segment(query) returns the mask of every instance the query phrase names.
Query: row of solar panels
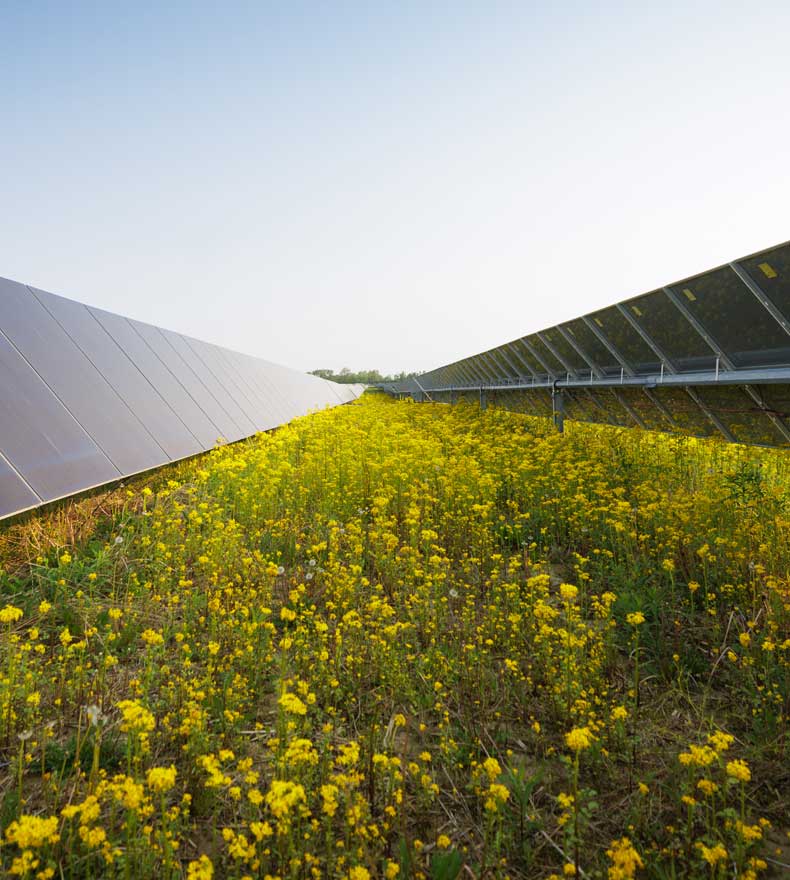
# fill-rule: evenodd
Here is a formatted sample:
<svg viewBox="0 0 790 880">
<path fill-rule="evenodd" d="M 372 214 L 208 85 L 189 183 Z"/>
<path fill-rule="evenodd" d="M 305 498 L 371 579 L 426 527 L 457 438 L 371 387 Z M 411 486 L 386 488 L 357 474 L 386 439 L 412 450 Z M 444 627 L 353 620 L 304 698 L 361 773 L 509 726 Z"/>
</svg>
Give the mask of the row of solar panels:
<svg viewBox="0 0 790 880">
<path fill-rule="evenodd" d="M 718 358 L 723 369 L 727 360 L 734 368 L 790 365 L 790 242 L 760 253 L 533 334 L 429 372 L 419 379 L 425 388 L 476 383 L 517 376 L 553 378 L 593 373 L 618 374 L 624 368 L 632 373 L 656 373 L 662 365 L 680 372 L 713 369 Z"/>
<path fill-rule="evenodd" d="M 786 243 L 589 314 L 519 338 L 505 344 L 423 374 L 414 383 L 395 387 L 393 391 L 434 397 L 452 389 L 509 385 L 539 387 L 612 385 L 624 381 L 651 386 L 660 381 L 686 382 L 690 387 L 710 381 L 748 386 L 747 393 L 755 418 L 770 422 L 774 442 L 787 443 L 783 409 L 774 411 L 754 390 L 754 384 L 782 381 L 783 372 L 790 370 L 790 243 Z M 586 420 L 619 422 L 624 407 L 617 407 L 611 394 L 607 394 L 604 411 L 593 405 L 594 418 Z M 716 421 L 695 404 L 709 424 Z M 573 417 L 582 418 L 582 407 Z M 639 391 L 640 400 L 650 396 Z M 783 379 L 790 381 L 790 371 Z"/>
<path fill-rule="evenodd" d="M 0 278 L 0 518 L 60 498 L 211 449 L 220 440 L 232 442 L 282 424 L 313 409 L 349 402 L 362 394 L 362 386 L 340 384 L 98 309 L 13 281 Z"/>
</svg>

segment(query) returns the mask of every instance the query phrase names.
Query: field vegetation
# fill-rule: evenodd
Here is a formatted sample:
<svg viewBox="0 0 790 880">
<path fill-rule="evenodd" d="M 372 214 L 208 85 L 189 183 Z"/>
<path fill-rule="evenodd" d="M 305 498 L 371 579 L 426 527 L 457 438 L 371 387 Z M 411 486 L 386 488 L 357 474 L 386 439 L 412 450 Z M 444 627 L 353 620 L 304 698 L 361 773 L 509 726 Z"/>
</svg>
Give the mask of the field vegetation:
<svg viewBox="0 0 790 880">
<path fill-rule="evenodd" d="M 542 421 L 496 409 L 396 402 L 370 392 L 355 404 L 314 414 L 284 427 L 10 526 L 0 533 L 0 873 L 23 878 L 394 878 L 744 878 L 788 876 L 790 792 L 787 730 L 790 692 L 790 472 L 786 453 L 607 427 L 568 424 L 563 436 Z"/>
</svg>

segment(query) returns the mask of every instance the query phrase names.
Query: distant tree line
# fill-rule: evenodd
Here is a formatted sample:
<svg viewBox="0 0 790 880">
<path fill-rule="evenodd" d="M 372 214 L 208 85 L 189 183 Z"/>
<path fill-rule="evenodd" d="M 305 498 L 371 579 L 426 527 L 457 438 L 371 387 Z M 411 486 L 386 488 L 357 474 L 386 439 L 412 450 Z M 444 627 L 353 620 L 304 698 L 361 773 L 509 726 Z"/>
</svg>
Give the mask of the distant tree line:
<svg viewBox="0 0 790 880">
<path fill-rule="evenodd" d="M 392 375 L 383 375 L 377 370 L 364 370 L 353 372 L 345 366 L 339 373 L 329 369 L 317 369 L 309 372 L 313 375 L 335 382 L 353 384 L 373 384 L 383 382 L 391 382 L 402 381 L 421 374 L 417 372 L 402 372 Z"/>
</svg>

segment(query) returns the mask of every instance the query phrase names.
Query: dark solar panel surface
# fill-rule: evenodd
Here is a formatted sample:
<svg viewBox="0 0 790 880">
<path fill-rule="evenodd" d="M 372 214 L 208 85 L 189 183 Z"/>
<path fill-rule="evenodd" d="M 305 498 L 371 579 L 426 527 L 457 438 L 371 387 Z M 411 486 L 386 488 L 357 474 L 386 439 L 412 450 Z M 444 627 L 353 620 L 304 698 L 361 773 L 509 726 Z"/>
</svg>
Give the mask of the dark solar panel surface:
<svg viewBox="0 0 790 880">
<path fill-rule="evenodd" d="M 282 424 L 311 410 L 355 399 L 364 389 L 360 386 L 342 386 L 259 359 L 85 305 L 45 291 L 0 278 L 0 518 L 213 448 L 220 438 L 230 442 Z"/>
</svg>

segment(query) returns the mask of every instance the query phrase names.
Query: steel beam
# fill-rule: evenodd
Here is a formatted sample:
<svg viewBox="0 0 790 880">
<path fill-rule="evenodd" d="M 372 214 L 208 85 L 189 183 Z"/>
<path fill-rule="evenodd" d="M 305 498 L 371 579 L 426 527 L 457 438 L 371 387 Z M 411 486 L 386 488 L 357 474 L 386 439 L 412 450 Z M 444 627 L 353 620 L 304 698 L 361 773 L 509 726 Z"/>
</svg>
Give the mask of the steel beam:
<svg viewBox="0 0 790 880">
<path fill-rule="evenodd" d="M 555 382 L 560 386 L 570 388 L 600 388 L 624 386 L 654 388 L 658 386 L 675 387 L 718 385 L 742 386 L 746 384 L 756 385 L 777 384 L 790 385 L 790 367 L 767 367 L 765 368 L 742 368 L 717 374 L 714 370 L 682 372 L 662 376 L 658 373 L 624 377 L 607 377 L 592 380 L 580 379 L 564 379 L 507 383 L 485 382 L 493 387 L 502 390 L 525 390 L 550 389 Z M 423 383 L 429 391 L 449 390 L 450 386 L 427 383 L 423 374 Z"/>
</svg>

